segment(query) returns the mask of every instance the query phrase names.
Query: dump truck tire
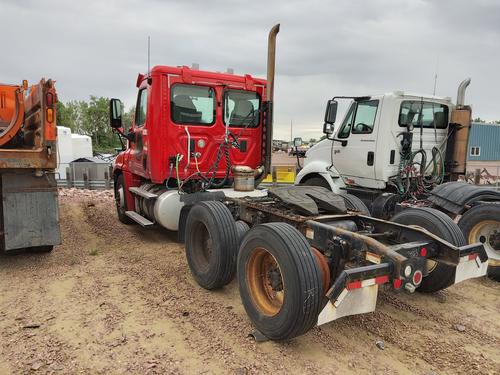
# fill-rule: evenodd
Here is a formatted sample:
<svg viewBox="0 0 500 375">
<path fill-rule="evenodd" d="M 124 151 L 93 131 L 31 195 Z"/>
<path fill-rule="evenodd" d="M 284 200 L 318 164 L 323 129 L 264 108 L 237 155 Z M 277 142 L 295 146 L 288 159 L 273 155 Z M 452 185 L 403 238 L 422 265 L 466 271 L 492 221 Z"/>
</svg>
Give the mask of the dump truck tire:
<svg viewBox="0 0 500 375">
<path fill-rule="evenodd" d="M 442 212 L 432 208 L 412 208 L 404 210 L 393 217 L 392 221 L 400 224 L 409 225 L 416 225 L 421 227 L 436 235 L 442 239 L 456 246 L 461 246 L 466 245 L 466 241 L 459 227 L 454 223 L 452 219 Z M 455 268 L 438 262 L 428 261 L 429 274 L 423 278 L 421 285 L 417 289 L 417 291 L 431 293 L 447 288 L 454 283 L 455 275 Z"/>
<path fill-rule="evenodd" d="M 346 208 L 350 211 L 356 211 L 362 214 L 363 215 L 370 216 L 370 212 L 368 208 L 361 199 L 351 194 L 344 193 L 340 193 L 342 194 L 338 194 L 344 199 L 346 206 Z"/>
<path fill-rule="evenodd" d="M 488 276 L 496 281 L 500 281 L 500 204 L 480 204 L 470 209 L 464 213 L 460 219 L 458 224 L 469 244 L 480 242 L 483 243 L 491 263 L 495 264 L 488 267 Z"/>
<path fill-rule="evenodd" d="M 269 223 L 255 226 L 247 233 L 240 247 L 238 258 L 238 278 L 240 294 L 244 307 L 250 319 L 258 331 L 270 339 L 275 340 L 286 340 L 304 334 L 316 324 L 322 301 L 322 276 L 320 268 L 307 240 L 297 229 L 286 223 Z"/>
<path fill-rule="evenodd" d="M 194 278 L 201 287 L 210 290 L 221 288 L 233 279 L 236 271 L 236 265 L 238 246 L 238 234 L 235 221 L 230 211 L 222 202 L 214 201 L 206 201 L 195 204 L 191 209 L 186 220 L 185 239 L 185 245 L 187 260 Z"/>
<path fill-rule="evenodd" d="M 125 194 L 125 188 L 124 179 L 122 173 L 117 177 L 114 191 L 115 195 L 115 203 L 118 217 L 119 221 L 125 224 L 129 225 L 135 222 L 124 213 L 128 210 Z"/>
<path fill-rule="evenodd" d="M 236 222 L 236 226 L 238 237 L 238 247 L 240 243 L 241 244 L 242 241 L 247 232 L 250 230 L 250 227 L 245 221 L 239 220 L 237 221 Z"/>
</svg>

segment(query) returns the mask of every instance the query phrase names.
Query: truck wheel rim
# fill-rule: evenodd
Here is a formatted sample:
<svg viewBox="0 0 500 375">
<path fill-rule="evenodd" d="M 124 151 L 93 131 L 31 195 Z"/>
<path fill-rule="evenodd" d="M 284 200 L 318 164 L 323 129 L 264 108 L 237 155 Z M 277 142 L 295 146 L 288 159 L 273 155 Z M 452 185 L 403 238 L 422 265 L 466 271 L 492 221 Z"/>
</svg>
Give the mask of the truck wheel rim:
<svg viewBox="0 0 500 375">
<path fill-rule="evenodd" d="M 475 243 L 480 242 L 484 245 L 487 250 L 499 252 L 500 250 L 500 222 L 495 220 L 485 220 L 487 221 L 482 221 L 473 226 L 469 234 L 468 239 L 468 243 Z"/>
<path fill-rule="evenodd" d="M 273 316 L 279 313 L 283 304 L 285 295 L 284 282 L 279 264 L 276 259 L 269 251 L 262 247 L 258 247 L 253 250 L 247 265 L 247 283 L 250 295 L 256 306 L 262 314 L 269 316 Z"/>
<path fill-rule="evenodd" d="M 212 244 L 213 242 L 207 227 L 203 223 L 199 222 L 194 226 L 192 233 L 193 243 L 193 260 L 196 264 L 196 268 L 202 272 L 206 272 L 209 268 L 210 260 L 212 256 Z"/>
</svg>

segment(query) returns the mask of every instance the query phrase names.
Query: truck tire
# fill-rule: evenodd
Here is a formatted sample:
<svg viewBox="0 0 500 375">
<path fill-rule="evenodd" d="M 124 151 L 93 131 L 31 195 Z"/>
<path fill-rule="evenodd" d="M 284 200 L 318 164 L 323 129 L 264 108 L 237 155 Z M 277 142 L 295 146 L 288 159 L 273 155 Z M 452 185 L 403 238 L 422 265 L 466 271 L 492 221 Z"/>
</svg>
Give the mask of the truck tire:
<svg viewBox="0 0 500 375">
<path fill-rule="evenodd" d="M 327 181 L 324 178 L 320 177 L 312 177 L 308 179 L 303 183 L 301 183 L 301 185 L 308 186 L 318 186 L 326 188 L 329 190 L 331 190 L 331 188 Z"/>
<path fill-rule="evenodd" d="M 363 215 L 370 216 L 370 212 L 368 208 L 361 199 L 351 194 L 345 193 L 340 193 L 342 194 L 338 194 L 344 199 L 346 206 L 346 208 L 350 211 L 356 211 L 362 214 Z"/>
<path fill-rule="evenodd" d="M 128 210 L 125 195 L 125 191 L 126 187 L 125 187 L 123 175 L 119 174 L 116 180 L 114 192 L 115 196 L 115 203 L 118 217 L 119 221 L 125 224 L 129 225 L 134 223 L 132 219 L 126 216 L 125 212 Z"/>
<path fill-rule="evenodd" d="M 241 243 L 243 239 L 243 238 L 250 229 L 250 227 L 246 222 L 242 220 L 238 220 L 237 222 L 236 220 L 236 226 L 238 238 L 238 247 Z"/>
<path fill-rule="evenodd" d="M 466 245 L 465 238 L 459 228 L 450 217 L 442 212 L 435 209 L 422 207 L 423 208 L 414 208 L 406 209 L 392 217 L 393 222 L 406 225 L 417 225 L 423 228 L 456 246 L 461 246 Z M 429 271 L 428 275 L 424 277 L 417 291 L 430 293 L 444 289 L 450 286 L 454 283 L 455 275 L 455 268 L 444 264 L 428 260 L 427 266 Z"/>
<path fill-rule="evenodd" d="M 500 281 L 500 204 L 480 204 L 470 209 L 464 213 L 460 219 L 458 224 L 469 244 L 480 242 L 484 245 L 491 263 L 494 263 L 488 267 L 488 276 L 497 281 Z"/>
<path fill-rule="evenodd" d="M 202 287 L 209 290 L 220 288 L 229 283 L 234 277 L 236 270 L 236 265 L 238 246 L 238 234 L 235 221 L 229 209 L 220 201 L 204 201 L 196 204 L 190 210 L 186 221 L 185 238 L 185 245 L 187 260 L 191 271 L 197 283 Z"/>
<path fill-rule="evenodd" d="M 294 227 L 286 223 L 269 223 L 255 226 L 249 231 L 242 242 L 238 256 L 238 278 L 240 294 L 244 307 L 250 319 L 254 325 L 263 335 L 273 340 L 286 340 L 304 334 L 316 324 L 322 302 L 322 295 L 323 282 L 320 268 L 313 252 L 305 237 Z"/>
</svg>

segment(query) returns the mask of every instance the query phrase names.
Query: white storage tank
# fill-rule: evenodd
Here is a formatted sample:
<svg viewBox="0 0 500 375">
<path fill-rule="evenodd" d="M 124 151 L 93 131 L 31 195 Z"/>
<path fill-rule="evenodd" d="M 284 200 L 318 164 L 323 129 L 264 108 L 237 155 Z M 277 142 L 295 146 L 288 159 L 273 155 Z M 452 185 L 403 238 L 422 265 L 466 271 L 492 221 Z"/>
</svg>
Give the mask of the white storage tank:
<svg viewBox="0 0 500 375">
<path fill-rule="evenodd" d="M 73 160 L 81 158 L 85 158 L 93 156 L 91 137 L 84 135 L 72 134 L 72 138 Z"/>
<path fill-rule="evenodd" d="M 69 163 L 73 160 L 73 155 L 72 136 L 70 128 L 61 126 L 57 126 L 57 138 L 58 166 L 56 170 L 56 179 L 66 179 L 66 167 L 69 167 Z"/>
<path fill-rule="evenodd" d="M 77 134 L 72 134 L 70 127 L 57 126 L 57 135 L 58 139 L 57 143 L 58 159 L 58 166 L 56 170 L 56 179 L 66 180 L 66 168 L 70 166 L 70 162 L 76 159 L 83 158 L 92 157 L 93 153 L 91 137 Z"/>
</svg>

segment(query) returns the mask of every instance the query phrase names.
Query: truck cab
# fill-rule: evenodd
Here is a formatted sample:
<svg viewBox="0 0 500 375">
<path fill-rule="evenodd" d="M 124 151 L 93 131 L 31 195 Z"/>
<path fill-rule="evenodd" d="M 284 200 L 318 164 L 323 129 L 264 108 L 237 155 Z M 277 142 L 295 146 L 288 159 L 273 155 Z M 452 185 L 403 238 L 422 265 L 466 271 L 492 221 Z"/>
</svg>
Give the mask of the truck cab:
<svg viewBox="0 0 500 375">
<path fill-rule="evenodd" d="M 204 71 L 184 67 L 155 66 L 148 74 L 139 74 L 136 85 L 138 89 L 135 118 L 130 129 L 124 130 L 121 121 L 122 104 L 117 98 L 110 101 L 111 126 L 127 140 L 127 144 L 116 159 L 114 166 L 114 177 L 117 202 L 123 213 L 145 222 L 137 216 L 149 218 L 150 222 L 166 222 L 160 218 L 161 214 L 153 214 L 153 207 L 146 209 L 148 202 L 158 204 L 168 197 L 175 202 L 170 204 L 180 208 L 179 195 L 185 193 L 192 193 L 231 186 L 236 166 L 248 168 L 258 181 L 263 178 L 267 157 L 271 151 L 271 143 L 265 141 L 269 116 L 266 88 L 266 80 L 255 78 L 250 75 L 238 75 Z M 178 209 L 175 214 L 166 226 L 170 229 L 177 230 Z M 151 199 L 152 195 L 161 196 L 165 192 L 164 199 Z M 129 221 L 123 215 L 121 221 Z"/>
<path fill-rule="evenodd" d="M 444 156 L 450 118 L 454 106 L 450 98 L 415 94 L 396 91 L 388 94 L 351 98 L 346 114 L 335 130 L 333 138 L 323 140 L 311 148 L 306 154 L 303 168 L 298 175 L 295 183 L 305 183 L 314 177 L 316 182 L 320 177 L 333 191 L 338 192 L 347 186 L 381 190 L 386 189 L 392 178 L 398 174 L 400 167 L 400 154 L 403 138 L 411 132 L 413 152 L 421 148 L 425 151 L 427 160 L 431 160 L 433 147 L 437 147 Z"/>
</svg>

